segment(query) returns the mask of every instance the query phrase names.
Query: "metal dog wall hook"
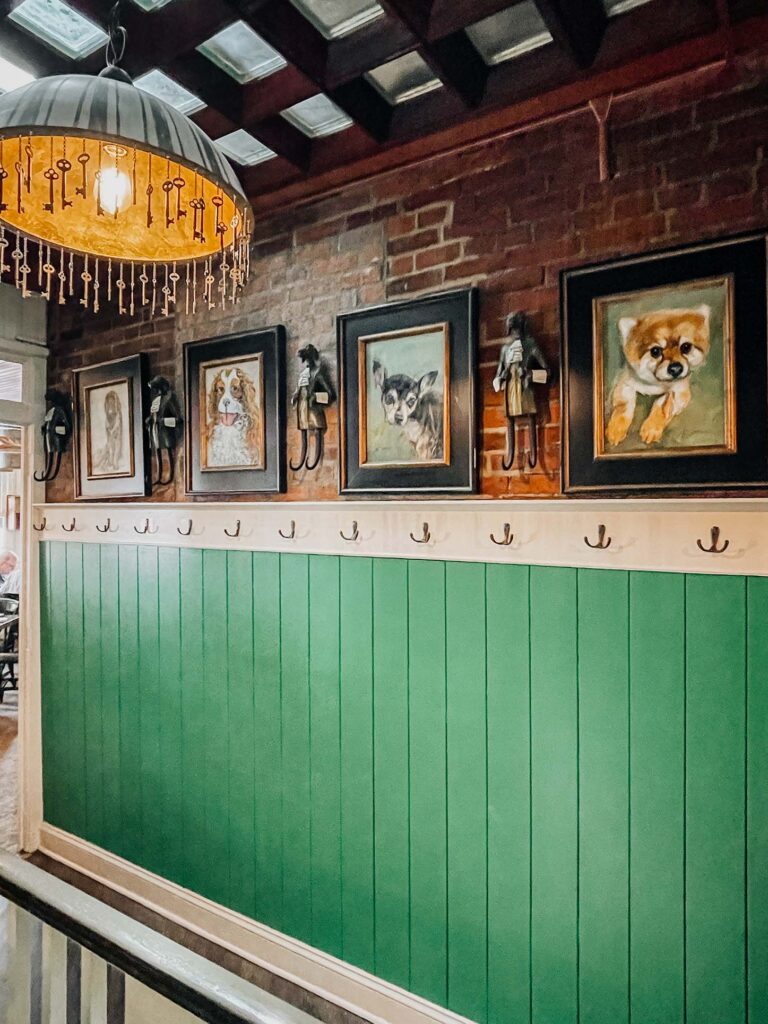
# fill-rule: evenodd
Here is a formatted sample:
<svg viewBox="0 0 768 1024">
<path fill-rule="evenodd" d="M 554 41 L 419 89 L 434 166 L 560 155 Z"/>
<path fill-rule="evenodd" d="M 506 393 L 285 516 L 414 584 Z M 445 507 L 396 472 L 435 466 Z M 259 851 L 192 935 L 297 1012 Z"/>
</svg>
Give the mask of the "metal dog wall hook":
<svg viewBox="0 0 768 1024">
<path fill-rule="evenodd" d="M 548 365 L 542 352 L 530 331 L 529 318 L 524 312 L 515 312 L 508 317 L 506 325 L 510 340 L 502 346 L 497 370 L 493 382 L 494 391 L 504 393 L 504 406 L 507 423 L 506 432 L 506 450 L 502 460 L 503 469 L 508 472 L 514 466 L 516 443 L 516 427 L 518 419 L 529 426 L 529 445 L 527 457 L 528 466 L 533 469 L 538 461 L 537 426 L 537 408 L 534 385 L 547 383 L 549 370 Z"/>
<path fill-rule="evenodd" d="M 603 524 L 599 524 L 598 529 L 598 539 L 597 543 L 592 543 L 585 535 L 584 542 L 588 547 L 595 549 L 606 549 L 611 546 L 612 540 L 611 536 L 606 539 L 606 526 Z"/>
<path fill-rule="evenodd" d="M 301 449 L 297 463 L 290 462 L 291 471 L 298 472 L 303 468 L 310 472 L 317 467 L 322 459 L 324 447 L 324 436 L 327 426 L 325 410 L 336 398 L 335 392 L 325 365 L 315 345 L 309 344 L 299 350 L 298 355 L 303 364 L 291 402 L 296 411 L 297 425 L 301 435 Z M 313 456 L 309 454 L 309 433 L 315 436 L 315 450 Z"/>
<path fill-rule="evenodd" d="M 44 397 L 49 405 L 41 429 L 45 453 L 45 466 L 42 473 L 34 472 L 34 480 L 38 482 L 49 482 L 55 480 L 60 470 L 62 455 L 67 452 L 72 434 L 72 410 L 70 397 L 57 389 L 49 389 Z"/>
<path fill-rule="evenodd" d="M 697 538 L 697 545 L 702 552 L 718 554 L 723 553 L 729 546 L 729 540 L 725 539 L 721 546 L 719 545 L 720 531 L 720 527 L 713 526 L 710 532 L 711 542 L 709 547 L 705 547 L 700 539 Z"/>
<path fill-rule="evenodd" d="M 155 457 L 156 477 L 152 481 L 152 487 L 169 485 L 173 482 L 175 473 L 175 453 L 182 426 L 182 419 L 180 405 L 169 381 L 164 376 L 155 376 L 148 382 L 151 398 L 150 412 L 145 422 L 151 457 Z M 168 471 L 164 477 L 163 452 L 167 452 Z"/>
</svg>

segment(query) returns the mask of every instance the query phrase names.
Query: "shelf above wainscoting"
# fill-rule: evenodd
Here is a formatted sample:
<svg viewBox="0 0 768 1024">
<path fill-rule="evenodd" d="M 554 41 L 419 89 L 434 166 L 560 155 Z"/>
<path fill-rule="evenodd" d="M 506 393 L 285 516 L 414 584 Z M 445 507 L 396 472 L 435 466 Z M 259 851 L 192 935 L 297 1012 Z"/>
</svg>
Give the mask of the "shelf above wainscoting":
<svg viewBox="0 0 768 1024">
<path fill-rule="evenodd" d="M 477 500 L 379 501 L 304 503 L 159 503 L 39 504 L 34 511 L 35 537 L 39 540 L 321 554 L 720 574 L 768 576 L 768 499 L 637 499 L 510 501 Z"/>
</svg>

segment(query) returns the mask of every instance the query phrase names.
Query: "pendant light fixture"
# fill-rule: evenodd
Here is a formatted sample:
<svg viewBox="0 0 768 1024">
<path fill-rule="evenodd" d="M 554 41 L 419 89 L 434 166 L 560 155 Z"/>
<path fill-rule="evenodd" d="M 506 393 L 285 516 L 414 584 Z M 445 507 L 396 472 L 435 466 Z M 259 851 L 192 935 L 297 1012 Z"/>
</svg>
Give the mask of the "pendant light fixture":
<svg viewBox="0 0 768 1024">
<path fill-rule="evenodd" d="M 69 75 L 43 78 L 0 97 L 0 268 L 25 295 L 36 289 L 60 304 L 75 296 L 83 307 L 97 312 L 105 298 L 116 302 L 120 312 L 132 314 L 142 307 L 168 315 L 178 307 L 194 313 L 199 300 L 209 307 L 236 301 L 248 274 L 252 211 L 231 164 L 200 128 L 166 103 L 136 88 L 120 65 L 127 37 L 119 21 L 119 0 L 111 13 L 106 67 L 99 76 Z"/>
</svg>

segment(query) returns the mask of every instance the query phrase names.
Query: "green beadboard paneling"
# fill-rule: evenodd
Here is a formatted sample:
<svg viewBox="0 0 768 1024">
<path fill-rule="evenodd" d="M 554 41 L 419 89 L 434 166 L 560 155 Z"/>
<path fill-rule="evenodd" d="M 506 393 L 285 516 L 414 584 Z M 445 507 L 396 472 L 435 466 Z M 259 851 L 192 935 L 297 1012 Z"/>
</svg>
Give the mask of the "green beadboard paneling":
<svg viewBox="0 0 768 1024">
<path fill-rule="evenodd" d="M 127 546 L 44 542 L 40 551 L 45 819 L 170 879 L 484 1024 L 744 1024 L 768 1018 L 768 585 L 764 579 Z"/>
</svg>

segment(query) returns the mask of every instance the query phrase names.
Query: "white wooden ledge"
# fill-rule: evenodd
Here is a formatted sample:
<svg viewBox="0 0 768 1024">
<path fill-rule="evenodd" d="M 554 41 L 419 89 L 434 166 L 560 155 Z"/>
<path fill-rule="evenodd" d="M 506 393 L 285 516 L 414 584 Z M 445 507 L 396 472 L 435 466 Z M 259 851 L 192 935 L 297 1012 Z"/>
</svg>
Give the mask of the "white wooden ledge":
<svg viewBox="0 0 768 1024">
<path fill-rule="evenodd" d="M 402 557 L 500 563 L 723 574 L 768 575 L 768 499 L 556 500 L 387 501 L 295 503 L 287 502 L 46 504 L 35 506 L 34 523 L 46 529 L 33 534 L 39 540 L 325 554 L 378 557 Z M 728 541 L 727 549 L 719 554 L 700 550 L 697 541 L 710 548 L 712 527 L 720 529 L 719 546 Z M 611 545 L 603 549 L 589 547 L 584 539 L 597 544 L 601 524 Z M 491 535 L 503 540 L 506 522 L 513 538 L 507 547 L 492 543 Z M 421 540 L 426 522 L 430 536 L 428 543 L 417 543 L 410 535 Z M 343 540 L 341 533 L 351 536 L 357 523 L 357 540 Z M 109 522 L 110 532 L 99 531 Z"/>
</svg>

